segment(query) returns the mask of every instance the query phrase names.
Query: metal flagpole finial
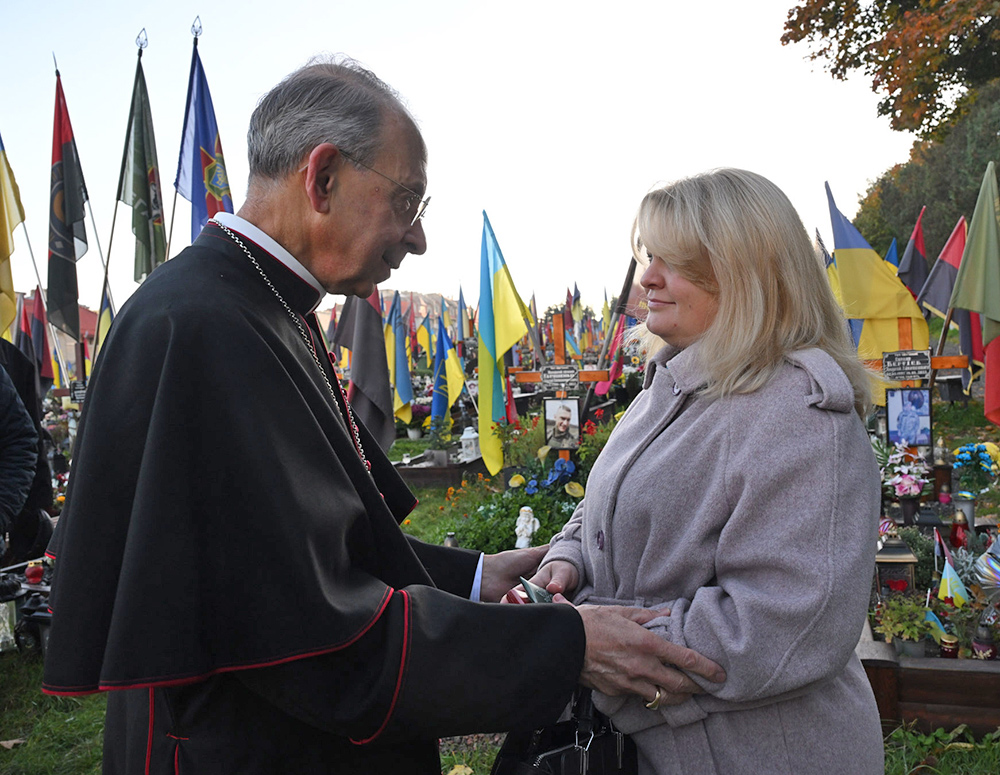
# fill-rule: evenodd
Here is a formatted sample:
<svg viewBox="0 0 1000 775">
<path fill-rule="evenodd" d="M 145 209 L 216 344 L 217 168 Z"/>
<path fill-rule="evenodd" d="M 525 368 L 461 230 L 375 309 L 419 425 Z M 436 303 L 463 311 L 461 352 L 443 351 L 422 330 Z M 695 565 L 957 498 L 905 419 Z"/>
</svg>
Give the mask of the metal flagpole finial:
<svg viewBox="0 0 1000 775">
<path fill-rule="evenodd" d="M 145 28 L 142 29 L 136 39 L 135 42 L 140 52 L 148 46 L 148 37 Z"/>
<path fill-rule="evenodd" d="M 55 70 L 57 77 L 59 76 L 59 71 L 57 62 L 56 57 L 53 50 L 52 54 Z"/>
<path fill-rule="evenodd" d="M 191 32 L 194 37 L 197 38 L 202 34 L 202 26 L 200 18 L 200 15 L 195 17 L 195 19 L 191 27 Z"/>
</svg>

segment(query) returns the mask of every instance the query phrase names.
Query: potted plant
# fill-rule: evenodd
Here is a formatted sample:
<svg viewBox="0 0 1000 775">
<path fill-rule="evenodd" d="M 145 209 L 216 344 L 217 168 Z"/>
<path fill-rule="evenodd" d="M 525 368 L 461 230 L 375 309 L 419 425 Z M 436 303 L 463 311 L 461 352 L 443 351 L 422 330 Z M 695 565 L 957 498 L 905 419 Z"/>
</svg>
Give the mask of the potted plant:
<svg viewBox="0 0 1000 775">
<path fill-rule="evenodd" d="M 425 403 L 415 400 L 411 405 L 411 419 L 407 427 L 407 434 L 409 438 L 415 440 L 421 438 L 423 428 L 430 415 L 431 407 L 429 403 Z"/>
<path fill-rule="evenodd" d="M 963 512 L 970 529 L 974 529 L 974 510 L 975 498 L 993 484 L 1000 469 L 1000 447 L 991 442 L 966 444 L 953 451 L 953 468 L 958 477 L 958 491 L 954 493 L 955 508 Z"/>
<path fill-rule="evenodd" d="M 909 656 L 924 656 L 924 637 L 930 630 L 930 624 L 926 618 L 927 609 L 922 598 L 913 595 L 897 594 L 888 597 L 883 600 L 875 615 L 876 622 L 874 630 L 885 637 L 886 642 L 893 643 L 899 653 Z"/>
<path fill-rule="evenodd" d="M 913 525 L 918 510 L 920 497 L 931 489 L 931 469 L 923 459 L 913 450 L 900 443 L 891 448 L 879 439 L 872 444 L 880 467 L 884 492 L 897 499 L 900 504 L 904 525 Z"/>
</svg>

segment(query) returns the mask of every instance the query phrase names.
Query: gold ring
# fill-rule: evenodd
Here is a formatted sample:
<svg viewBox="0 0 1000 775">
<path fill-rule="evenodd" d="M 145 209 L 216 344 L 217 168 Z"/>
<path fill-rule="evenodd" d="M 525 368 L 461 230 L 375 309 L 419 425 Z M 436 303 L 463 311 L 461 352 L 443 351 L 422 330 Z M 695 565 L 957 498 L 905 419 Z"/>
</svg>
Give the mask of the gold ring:
<svg viewBox="0 0 1000 775">
<path fill-rule="evenodd" d="M 650 710 L 654 711 L 658 709 L 660 704 L 661 698 L 661 691 L 659 687 L 657 687 L 655 696 L 650 702 L 645 703 L 645 707 Z"/>
</svg>

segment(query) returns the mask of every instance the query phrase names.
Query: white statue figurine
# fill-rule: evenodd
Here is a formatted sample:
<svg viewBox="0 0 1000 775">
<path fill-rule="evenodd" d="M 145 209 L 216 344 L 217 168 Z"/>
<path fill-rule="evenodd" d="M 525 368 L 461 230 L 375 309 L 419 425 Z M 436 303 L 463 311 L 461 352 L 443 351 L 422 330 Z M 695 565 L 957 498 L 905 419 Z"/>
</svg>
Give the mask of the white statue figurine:
<svg viewBox="0 0 1000 775">
<path fill-rule="evenodd" d="M 520 509 L 515 528 L 515 533 L 517 537 L 515 545 L 516 548 L 526 548 L 532 545 L 532 536 L 537 531 L 540 526 L 539 520 L 533 516 L 533 510 L 529 507 L 525 506 Z"/>
</svg>

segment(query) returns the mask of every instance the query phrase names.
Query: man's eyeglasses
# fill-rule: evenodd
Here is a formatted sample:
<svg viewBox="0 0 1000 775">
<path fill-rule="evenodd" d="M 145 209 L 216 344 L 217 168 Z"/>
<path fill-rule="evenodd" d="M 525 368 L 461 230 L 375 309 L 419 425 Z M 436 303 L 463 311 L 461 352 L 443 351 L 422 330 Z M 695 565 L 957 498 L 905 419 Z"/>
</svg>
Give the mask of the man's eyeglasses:
<svg viewBox="0 0 1000 775">
<path fill-rule="evenodd" d="M 408 193 L 406 197 L 399 200 L 398 210 L 400 215 L 408 215 L 413 212 L 410 222 L 411 227 L 423 218 L 431 197 L 423 198 L 416 192 L 370 166 L 360 161 L 352 155 L 341 149 L 340 153 L 353 163 L 366 169 L 378 175 Z"/>
</svg>

